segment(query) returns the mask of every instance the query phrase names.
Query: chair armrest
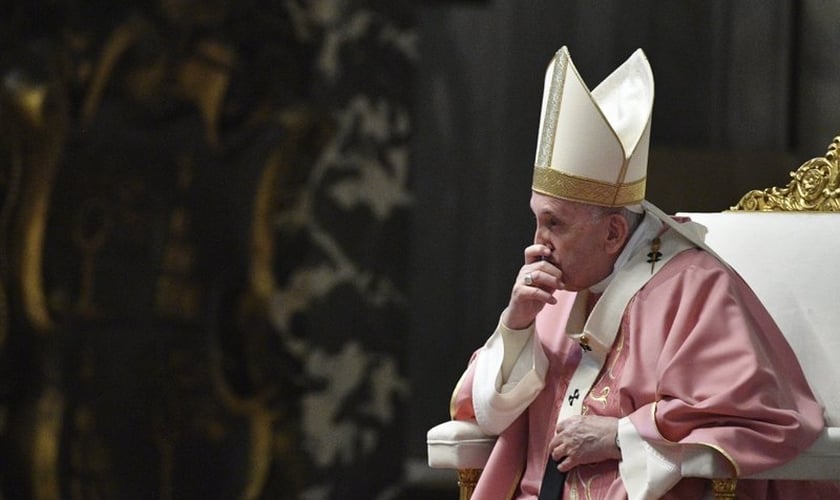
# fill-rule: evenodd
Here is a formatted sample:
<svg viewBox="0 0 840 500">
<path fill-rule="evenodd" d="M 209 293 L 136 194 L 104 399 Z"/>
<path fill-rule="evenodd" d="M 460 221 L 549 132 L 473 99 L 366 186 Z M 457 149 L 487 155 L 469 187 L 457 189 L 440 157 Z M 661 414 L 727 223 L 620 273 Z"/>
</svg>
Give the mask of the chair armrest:
<svg viewBox="0 0 840 500">
<path fill-rule="evenodd" d="M 771 479 L 810 480 L 840 480 L 840 427 L 827 427 L 812 445 L 791 461 L 781 466 L 749 477 L 752 478 Z"/>
<path fill-rule="evenodd" d="M 496 436 L 485 434 L 475 421 L 452 420 L 440 424 L 430 429 L 427 433 L 427 449 L 429 466 L 435 468 L 460 470 L 465 469 L 483 469 L 489 457 L 497 438 Z"/>
<path fill-rule="evenodd" d="M 744 477 L 744 479 L 805 480 L 840 480 L 840 427 L 827 427 L 812 445 L 792 460 L 783 465 L 773 469 L 756 474 Z M 691 474 L 685 476 L 712 479 L 720 479 L 727 476 L 721 473 L 720 466 L 711 461 L 706 463 L 696 464 Z"/>
<path fill-rule="evenodd" d="M 483 433 L 475 421 L 465 421 L 453 420 L 439 424 L 428 431 L 427 438 L 428 461 L 430 467 L 445 469 L 480 469 L 485 466 L 497 437 Z M 752 479 L 825 480 L 840 480 L 840 427 L 827 427 L 812 445 L 788 463 L 770 470 L 749 476 Z M 720 478 L 719 470 L 711 465 L 707 470 L 696 471 L 693 477 Z"/>
</svg>

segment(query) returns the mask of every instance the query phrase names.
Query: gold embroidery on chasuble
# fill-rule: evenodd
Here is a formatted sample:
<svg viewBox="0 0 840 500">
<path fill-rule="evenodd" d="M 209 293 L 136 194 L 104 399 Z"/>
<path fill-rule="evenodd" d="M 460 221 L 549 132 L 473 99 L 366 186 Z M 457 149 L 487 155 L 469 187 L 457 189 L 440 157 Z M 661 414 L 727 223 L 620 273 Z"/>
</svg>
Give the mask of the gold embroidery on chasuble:
<svg viewBox="0 0 840 500">
<path fill-rule="evenodd" d="M 607 400 L 610 392 L 610 388 L 611 387 L 607 386 L 602 388 L 597 394 L 592 394 L 590 398 L 595 401 L 601 403 L 601 406 L 605 408 L 607 405 Z"/>
<path fill-rule="evenodd" d="M 594 415 L 619 417 L 623 416 L 618 397 L 619 392 L 617 384 L 621 376 L 627 355 L 625 328 L 620 328 L 615 340 L 613 349 L 608 355 L 603 368 L 595 383 L 584 401 L 581 412 L 582 415 Z M 617 461 L 607 461 L 594 464 L 584 465 L 574 468 L 567 478 L 567 486 L 570 499 L 585 500 L 601 498 L 604 494 L 618 478 Z"/>
<path fill-rule="evenodd" d="M 584 403 L 584 414 L 591 410 L 592 414 L 618 417 L 622 416 L 618 399 L 614 396 L 617 392 L 614 386 L 621 374 L 626 356 L 625 350 L 626 340 L 625 330 L 620 328 L 615 340 L 613 349 L 608 355 L 601 373 L 589 393 Z"/>
<path fill-rule="evenodd" d="M 624 329 L 620 327 L 617 337 L 615 341 L 615 347 L 610 355 L 611 357 L 608 373 L 610 379 L 616 379 L 615 371 L 616 365 L 619 359 L 623 359 L 622 353 L 623 353 L 625 345 L 625 336 Z"/>
<path fill-rule="evenodd" d="M 593 482 L 597 481 L 604 474 L 590 474 L 585 477 L 581 472 L 581 467 L 577 467 L 570 472 L 569 491 L 569 496 L 570 500 L 593 500 Z"/>
</svg>

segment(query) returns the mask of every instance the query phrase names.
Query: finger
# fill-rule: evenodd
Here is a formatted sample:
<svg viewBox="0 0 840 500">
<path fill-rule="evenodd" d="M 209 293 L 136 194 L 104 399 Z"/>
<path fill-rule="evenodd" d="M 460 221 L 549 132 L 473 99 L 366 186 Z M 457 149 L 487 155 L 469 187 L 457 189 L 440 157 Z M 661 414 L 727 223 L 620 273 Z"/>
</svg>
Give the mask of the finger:
<svg viewBox="0 0 840 500">
<path fill-rule="evenodd" d="M 555 435 L 550 442 L 549 447 L 549 456 L 559 464 L 569 453 L 564 444 L 562 440 L 559 436 Z"/>
<path fill-rule="evenodd" d="M 558 276 L 562 275 L 562 271 L 558 265 L 553 262 L 549 260 L 542 260 L 534 264 L 533 263 L 534 267 L 553 276 Z"/>
<path fill-rule="evenodd" d="M 532 263 L 541 261 L 550 256 L 551 252 L 550 248 L 544 245 L 538 244 L 534 244 L 526 247 L 525 252 L 525 259 L 526 263 Z"/>
<path fill-rule="evenodd" d="M 524 266 L 520 275 L 520 283 L 526 286 L 539 288 L 551 294 L 562 287 L 562 272 L 555 267 L 549 264 L 537 266 Z"/>
<path fill-rule="evenodd" d="M 554 304 L 558 301 L 553 295 L 555 288 L 548 289 L 542 286 L 538 286 L 535 281 L 531 286 L 523 284 L 517 285 L 515 292 L 515 295 L 518 299 L 522 300 L 539 302 L 547 304 Z"/>
<path fill-rule="evenodd" d="M 558 467 L 557 467 L 560 472 L 567 472 L 574 468 L 574 467 L 578 465 L 571 456 L 564 456 L 555 460 L 559 461 L 558 462 Z"/>
<path fill-rule="evenodd" d="M 537 260 L 523 266 L 520 271 L 519 277 L 522 282 L 529 286 L 542 286 L 551 292 L 558 289 L 562 289 L 564 286 L 562 279 L 563 273 L 559 266 L 549 260 Z M 541 272 L 544 276 L 539 276 Z"/>
<path fill-rule="evenodd" d="M 551 457 L 550 464 L 551 462 L 555 469 L 561 472 L 563 472 L 560 465 L 565 457 L 557 458 Z"/>
<path fill-rule="evenodd" d="M 563 436 L 555 434 L 551 440 L 549 445 L 550 455 L 558 462 L 567 457 L 572 453 L 569 444 Z"/>
<path fill-rule="evenodd" d="M 576 416 L 572 416 L 567 418 L 558 420 L 555 426 L 555 433 L 558 435 L 564 431 L 571 422 L 571 420 Z"/>
<path fill-rule="evenodd" d="M 553 455 L 556 450 L 561 446 L 563 441 L 561 437 L 559 435 L 555 434 L 551 439 L 549 443 L 549 448 L 548 448 L 551 454 Z"/>
</svg>

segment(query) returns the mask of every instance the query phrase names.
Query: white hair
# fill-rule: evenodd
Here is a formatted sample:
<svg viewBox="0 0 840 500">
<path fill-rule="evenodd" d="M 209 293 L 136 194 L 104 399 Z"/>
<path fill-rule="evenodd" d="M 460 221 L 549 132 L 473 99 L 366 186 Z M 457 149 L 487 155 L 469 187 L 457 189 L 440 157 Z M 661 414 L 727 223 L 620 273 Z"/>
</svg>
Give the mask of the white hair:
<svg viewBox="0 0 840 500">
<path fill-rule="evenodd" d="M 587 207 L 593 219 L 599 219 L 612 214 L 619 214 L 624 218 L 628 226 L 628 235 L 633 234 L 643 218 L 644 213 L 638 213 L 626 207 L 609 207 L 587 204 L 581 204 Z"/>
</svg>

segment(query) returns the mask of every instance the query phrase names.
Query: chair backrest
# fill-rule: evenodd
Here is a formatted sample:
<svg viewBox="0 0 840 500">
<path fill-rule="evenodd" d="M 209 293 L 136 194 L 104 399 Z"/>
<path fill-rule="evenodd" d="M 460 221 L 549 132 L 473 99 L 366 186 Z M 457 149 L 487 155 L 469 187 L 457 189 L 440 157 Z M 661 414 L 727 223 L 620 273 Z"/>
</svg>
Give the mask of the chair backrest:
<svg viewBox="0 0 840 500">
<path fill-rule="evenodd" d="M 829 426 L 840 426 L 840 365 L 836 359 L 840 351 L 840 246 L 840 213 L 806 212 L 726 212 L 682 214 L 708 227 L 706 242 L 749 283 L 781 329 L 797 355 L 809 382 L 817 397 L 826 406 L 826 419 Z"/>
<path fill-rule="evenodd" d="M 840 284 L 840 165 L 840 135 L 831 142 L 825 156 L 808 160 L 792 173 L 790 183 L 784 187 L 750 191 L 730 211 L 722 213 L 683 214 L 708 227 L 706 242 L 749 283 L 772 315 L 796 353 L 807 379 L 818 398 L 826 407 L 826 421 L 829 426 L 840 426 L 840 366 L 834 358 L 840 351 L 840 301 L 837 296 Z"/>
</svg>

